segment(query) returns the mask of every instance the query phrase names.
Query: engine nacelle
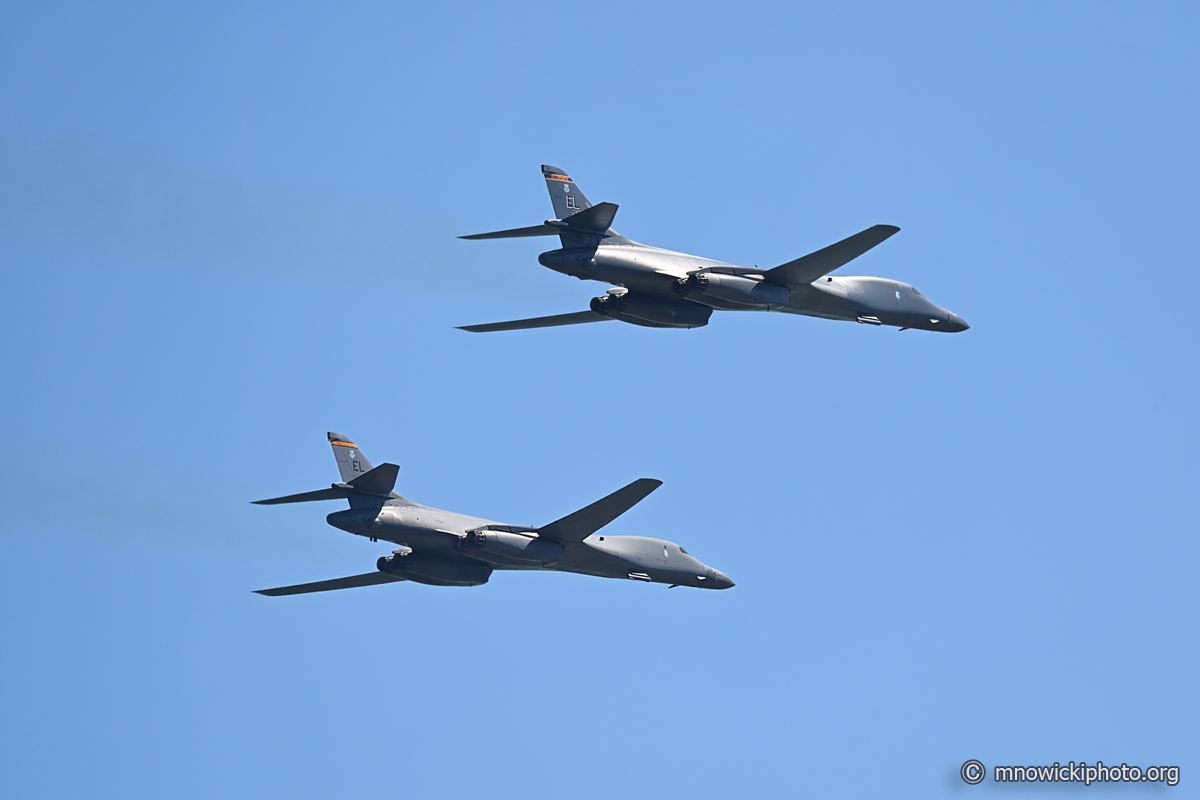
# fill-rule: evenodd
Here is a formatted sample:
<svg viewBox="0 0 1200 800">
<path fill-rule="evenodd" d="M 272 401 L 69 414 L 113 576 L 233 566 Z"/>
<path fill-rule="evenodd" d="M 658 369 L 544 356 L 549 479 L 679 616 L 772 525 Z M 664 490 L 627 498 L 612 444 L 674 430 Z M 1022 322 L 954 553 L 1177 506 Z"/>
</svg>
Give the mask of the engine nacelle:
<svg viewBox="0 0 1200 800">
<path fill-rule="evenodd" d="M 458 544 L 459 551 L 472 557 L 500 565 L 513 566 L 548 566 L 556 563 L 562 559 L 563 549 L 561 543 L 539 538 L 531 532 L 524 533 L 490 529 L 479 529 L 467 533 Z"/>
<path fill-rule="evenodd" d="M 647 296 L 628 292 L 618 294 L 611 293 L 593 299 L 590 304 L 591 310 L 600 315 L 623 321 L 650 327 L 691 328 L 705 326 L 712 312 L 711 308 L 684 300 L 678 300 L 668 297 Z"/>
<path fill-rule="evenodd" d="M 382 572 L 422 584 L 438 586 L 474 586 L 486 583 L 493 569 L 486 564 L 467 560 L 453 560 L 398 550 L 391 556 L 381 557 L 377 562 L 377 569 Z"/>
<path fill-rule="evenodd" d="M 790 292 L 786 286 L 751 277 L 708 272 L 698 272 L 678 280 L 675 289 L 680 296 L 700 302 L 715 300 L 725 304 L 750 308 L 775 308 L 787 305 Z"/>
</svg>

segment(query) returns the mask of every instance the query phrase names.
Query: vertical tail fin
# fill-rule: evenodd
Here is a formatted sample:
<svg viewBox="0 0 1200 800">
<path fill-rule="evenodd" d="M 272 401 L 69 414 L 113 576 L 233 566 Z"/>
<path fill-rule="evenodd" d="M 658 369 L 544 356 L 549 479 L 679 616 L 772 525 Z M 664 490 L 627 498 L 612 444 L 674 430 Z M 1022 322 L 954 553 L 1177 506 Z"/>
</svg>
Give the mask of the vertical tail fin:
<svg viewBox="0 0 1200 800">
<path fill-rule="evenodd" d="M 328 437 L 338 464 L 342 482 L 349 482 L 353 479 L 373 469 L 373 466 L 349 438 L 337 433 L 329 432 Z"/>
<path fill-rule="evenodd" d="M 329 431 L 327 435 L 332 446 L 341 476 L 341 482 L 333 484 L 330 488 L 252 502 L 263 505 L 341 499 L 348 500 L 351 508 L 379 508 L 387 502 L 398 501 L 403 504 L 411 503 L 396 493 L 394 487 L 399 469 L 397 465 L 386 463 L 375 468 L 348 437 Z"/>
<path fill-rule="evenodd" d="M 542 170 L 551 199 L 556 219 L 561 220 L 588 208 L 592 205 L 567 174 L 560 169 L 547 165 L 542 165 Z"/>
<path fill-rule="evenodd" d="M 602 240 L 614 238 L 620 241 L 626 241 L 610 228 L 617 206 L 613 203 L 603 203 L 593 206 L 570 178 L 561 169 L 548 165 L 542 165 L 542 170 L 552 202 L 555 218 L 541 225 L 458 237 L 471 240 L 526 237 L 559 234 L 564 247 L 597 246 Z"/>
</svg>

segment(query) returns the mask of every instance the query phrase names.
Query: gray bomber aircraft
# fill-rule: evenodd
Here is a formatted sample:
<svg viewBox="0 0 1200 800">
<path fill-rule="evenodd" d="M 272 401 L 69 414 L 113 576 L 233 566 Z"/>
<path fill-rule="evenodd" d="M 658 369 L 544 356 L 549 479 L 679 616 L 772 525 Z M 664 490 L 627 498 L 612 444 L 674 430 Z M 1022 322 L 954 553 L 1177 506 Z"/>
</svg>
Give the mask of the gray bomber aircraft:
<svg viewBox="0 0 1200 800">
<path fill-rule="evenodd" d="M 492 239 L 558 235 L 563 247 L 540 254 L 537 261 L 547 268 L 585 280 L 596 280 L 614 285 L 604 296 L 593 298 L 588 311 L 460 328 L 469 332 L 485 332 L 548 327 L 614 320 L 655 328 L 692 328 L 706 325 L 714 309 L 772 311 L 868 324 L 960 333 L 969 327 L 961 317 L 935 305 L 909 284 L 882 278 L 828 274 L 864 253 L 899 231 L 899 227 L 879 224 L 811 254 L 770 269 L 741 266 L 644 245 L 621 236 L 611 228 L 618 206 L 606 201 L 593 206 L 566 173 L 554 166 L 541 166 L 557 217 L 535 226 L 459 237 L 465 239 Z"/>
<path fill-rule="evenodd" d="M 386 462 L 375 468 L 348 437 L 330 432 L 329 438 L 343 480 L 330 488 L 254 502 L 264 505 L 336 499 L 348 499 L 350 508 L 327 515 L 328 524 L 353 534 L 397 544 L 399 548 L 378 560 L 374 572 L 343 578 L 257 591 L 261 595 L 278 596 L 368 586 L 406 580 L 433 586 L 474 586 L 486 583 L 494 570 L 548 570 L 697 588 L 724 589 L 735 585 L 726 575 L 703 564 L 677 544 L 649 537 L 598 535 L 598 531 L 661 486 L 661 481 L 642 478 L 582 509 L 539 528 L 509 525 L 419 505 L 400 496 L 393 490 L 399 467 Z"/>
</svg>

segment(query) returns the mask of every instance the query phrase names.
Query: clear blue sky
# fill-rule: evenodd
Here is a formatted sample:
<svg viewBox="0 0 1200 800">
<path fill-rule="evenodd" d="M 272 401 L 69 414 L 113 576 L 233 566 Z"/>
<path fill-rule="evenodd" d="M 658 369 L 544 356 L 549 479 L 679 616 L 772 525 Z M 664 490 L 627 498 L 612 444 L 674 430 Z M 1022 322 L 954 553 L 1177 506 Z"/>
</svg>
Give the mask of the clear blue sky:
<svg viewBox="0 0 1200 800">
<path fill-rule="evenodd" d="M 996 785 L 964 786 L 958 766 L 1094 761 L 1182 766 L 1181 797 L 1199 780 L 1197 414 L 1200 19 L 1195 3 L 479 4 L 8 4 L 0 12 L 0 361 L 4 424 L 0 482 L 0 793 L 10 797 L 346 797 L 997 796 Z M 464 242 L 455 235 L 538 223 L 550 214 L 539 164 L 564 167 L 592 200 L 620 203 L 616 228 L 638 241 L 745 264 L 777 265 L 879 222 L 903 231 L 844 271 L 906 280 L 974 326 L 955 337 L 764 314 L 721 314 L 700 331 L 655 331 L 617 324 L 475 337 L 453 326 L 578 310 L 603 289 L 549 272 L 535 262 L 548 240 Z M 337 478 L 325 431 L 350 434 L 374 460 L 400 463 L 399 491 L 420 502 L 520 524 L 544 524 L 642 475 L 666 485 L 610 529 L 676 540 L 738 581 L 735 590 L 709 593 L 565 575 L 503 574 L 467 590 L 402 585 L 280 600 L 250 590 L 367 571 L 387 548 L 327 527 L 328 504 L 261 509 L 249 500 L 322 487 Z"/>
</svg>

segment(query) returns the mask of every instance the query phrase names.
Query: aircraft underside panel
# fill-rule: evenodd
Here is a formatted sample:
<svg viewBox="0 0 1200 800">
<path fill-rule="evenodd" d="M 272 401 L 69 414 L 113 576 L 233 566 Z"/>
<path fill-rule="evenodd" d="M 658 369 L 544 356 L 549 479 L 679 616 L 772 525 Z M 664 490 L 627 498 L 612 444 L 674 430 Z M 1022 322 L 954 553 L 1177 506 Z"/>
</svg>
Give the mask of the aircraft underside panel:
<svg viewBox="0 0 1200 800">
<path fill-rule="evenodd" d="M 817 318 L 839 321 L 855 321 L 858 315 L 851 312 L 825 308 L 800 308 L 788 306 L 777 310 L 786 313 L 807 316 Z"/>
</svg>

